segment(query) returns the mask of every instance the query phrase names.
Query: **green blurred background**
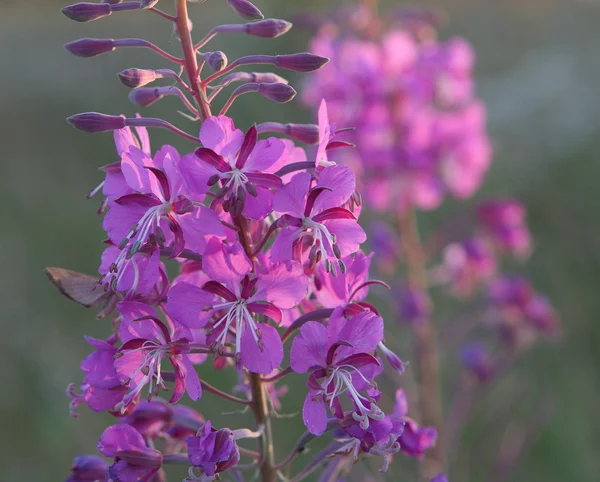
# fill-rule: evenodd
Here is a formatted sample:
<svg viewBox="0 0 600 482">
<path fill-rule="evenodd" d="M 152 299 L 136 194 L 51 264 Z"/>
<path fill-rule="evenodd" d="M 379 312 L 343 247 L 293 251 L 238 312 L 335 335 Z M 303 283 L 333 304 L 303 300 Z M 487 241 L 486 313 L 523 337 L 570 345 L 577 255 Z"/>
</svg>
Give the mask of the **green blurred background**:
<svg viewBox="0 0 600 482">
<path fill-rule="evenodd" d="M 535 482 L 588 482 L 600 479 L 600 419 L 597 400 L 600 393 L 600 327 L 596 324 L 600 308 L 600 239 L 597 149 L 600 145 L 599 44 L 600 4 L 595 0 L 447 0 L 421 3 L 444 8 L 451 19 L 441 37 L 458 33 L 471 41 L 478 55 L 478 91 L 489 106 L 489 128 L 497 155 L 481 196 L 501 193 L 517 196 L 527 205 L 536 248 L 530 262 L 518 269 L 532 278 L 538 289 L 548 294 L 562 316 L 564 336 L 558 343 L 538 343 L 491 393 L 480 397 L 474 423 L 466 429 L 453 482 L 490 480 L 485 474 L 498 449 L 505 426 L 507 412 L 516 420 L 529 419 L 549 399 L 554 407 L 553 415 L 532 441 L 508 480 Z M 97 200 L 85 201 L 84 194 L 102 180 L 97 167 L 116 160 L 110 135 L 89 136 L 72 130 L 63 119 L 81 110 L 131 114 L 136 112 L 114 74 L 125 67 L 164 67 L 164 62 L 147 52 L 127 50 L 90 60 L 71 57 L 62 47 L 65 42 L 84 36 L 142 36 L 166 46 L 172 32 L 156 15 L 126 12 L 88 25 L 73 23 L 60 14 L 61 0 L 0 0 L 0 144 L 2 151 L 0 198 L 5 216 L 1 238 L 2 302 L 0 357 L 4 394 L 0 399 L 0 479 L 4 481 L 56 481 L 65 478 L 75 453 L 94 453 L 97 438 L 110 419 L 84 410 L 78 421 L 69 417 L 65 387 L 80 380 L 79 362 L 89 352 L 82 335 L 105 336 L 108 321 L 96 322 L 93 314 L 61 297 L 41 273 L 44 266 L 59 266 L 91 273 L 97 269 L 103 236 L 96 212 Z M 311 114 L 297 104 L 273 107 L 248 95 L 230 112 L 245 126 L 252 120 L 307 121 Z M 299 31 L 272 42 L 230 37 L 217 42 L 233 58 L 241 53 L 306 51 L 309 34 Z M 256 0 L 256 4 L 268 15 L 289 19 L 302 10 L 324 12 L 335 3 L 331 0 Z M 204 5 L 190 5 L 196 32 L 205 31 L 208 25 L 236 21 L 222 0 L 209 0 Z M 299 417 L 293 421 L 276 421 L 279 457 L 285 454 L 301 430 Z M 150 110 L 185 127 L 187 121 L 172 116 L 177 101 L 169 98 Z M 224 409 L 207 395 L 200 410 L 218 422 Z M 410 462 L 397 459 L 407 470 L 391 472 L 387 480 L 415 480 Z M 169 141 L 184 149 L 190 146 L 162 132 L 152 132 L 154 148 Z M 396 329 L 393 345 L 406 355 L 407 329 Z M 449 203 L 431 218 L 439 219 L 462 207 L 456 203 Z M 285 399 L 287 413 L 298 409 L 301 397 L 292 395 Z M 233 378 L 215 381 L 225 388 Z M 450 316 L 439 310 L 438 319 Z M 280 430 L 288 422 L 293 429 Z"/>
</svg>

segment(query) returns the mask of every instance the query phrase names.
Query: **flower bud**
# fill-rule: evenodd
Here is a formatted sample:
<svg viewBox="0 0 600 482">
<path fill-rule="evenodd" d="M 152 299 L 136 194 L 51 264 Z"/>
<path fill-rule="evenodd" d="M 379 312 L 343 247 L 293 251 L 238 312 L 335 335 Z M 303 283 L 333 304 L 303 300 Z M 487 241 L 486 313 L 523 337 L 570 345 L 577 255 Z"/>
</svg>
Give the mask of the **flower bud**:
<svg viewBox="0 0 600 482">
<path fill-rule="evenodd" d="M 80 22 L 88 22 L 111 15 L 111 5 L 106 3 L 99 4 L 95 3 L 81 2 L 65 7 L 61 10 L 63 14 L 72 20 Z"/>
<path fill-rule="evenodd" d="M 307 144 L 316 144 L 318 140 L 319 133 L 318 126 L 314 124 L 287 124 L 287 128 L 286 132 L 288 136 L 294 139 L 298 140 Z"/>
<path fill-rule="evenodd" d="M 146 69 L 130 68 L 123 71 L 117 74 L 121 82 L 126 86 L 132 88 L 142 87 L 156 80 L 158 77 L 154 70 Z"/>
<path fill-rule="evenodd" d="M 80 455 L 75 458 L 71 470 L 71 476 L 65 480 L 68 482 L 86 481 L 99 480 L 104 480 L 108 469 L 107 463 L 101 458 L 97 456 Z"/>
<path fill-rule="evenodd" d="M 120 129 L 126 126 L 126 119 L 121 116 L 108 115 L 94 112 L 88 112 L 75 115 L 68 118 L 67 120 L 74 128 L 90 133 L 97 133 Z"/>
<path fill-rule="evenodd" d="M 260 20 L 264 19 L 264 15 L 262 13 L 257 7 L 247 0 L 228 0 L 229 4 L 236 13 L 242 18 L 249 20 Z"/>
<path fill-rule="evenodd" d="M 164 95 L 160 88 L 154 87 L 148 88 L 139 88 L 132 90 L 128 96 L 131 102 L 135 104 L 143 107 L 147 107 L 153 104 L 164 97 Z"/>
<path fill-rule="evenodd" d="M 292 24 L 286 21 L 278 19 L 269 19 L 261 21 L 245 24 L 245 32 L 250 35 L 266 38 L 276 38 L 288 32 L 291 28 Z"/>
<path fill-rule="evenodd" d="M 214 52 L 208 52 L 203 55 L 203 58 L 211 68 L 215 71 L 220 71 L 228 65 L 228 59 L 225 53 L 221 51 L 216 51 Z"/>
<path fill-rule="evenodd" d="M 69 52 L 77 56 L 87 58 L 92 57 L 115 50 L 115 43 L 114 39 L 83 38 L 66 44 L 65 47 Z"/>
<path fill-rule="evenodd" d="M 291 101 L 295 97 L 297 93 L 292 87 L 287 84 L 281 83 L 259 83 L 258 86 L 258 92 L 263 96 L 275 102 L 280 103 L 285 103 Z"/>
<path fill-rule="evenodd" d="M 112 5 L 122 3 L 123 0 L 102 0 L 102 3 L 110 4 Z"/>
<path fill-rule="evenodd" d="M 276 56 L 275 65 L 278 67 L 299 72 L 311 72 L 319 69 L 329 62 L 328 58 L 308 53 L 300 53 L 296 54 L 280 55 Z"/>
</svg>

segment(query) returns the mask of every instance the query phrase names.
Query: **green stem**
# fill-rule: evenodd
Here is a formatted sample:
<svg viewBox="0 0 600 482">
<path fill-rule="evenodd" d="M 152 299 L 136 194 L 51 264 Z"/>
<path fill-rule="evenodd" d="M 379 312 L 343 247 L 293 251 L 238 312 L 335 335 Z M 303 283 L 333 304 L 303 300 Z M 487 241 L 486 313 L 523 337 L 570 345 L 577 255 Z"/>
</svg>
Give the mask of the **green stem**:
<svg viewBox="0 0 600 482">
<path fill-rule="evenodd" d="M 414 325 L 414 355 L 416 359 L 417 378 L 420 414 L 420 421 L 423 425 L 434 426 L 438 432 L 438 437 L 436 445 L 425 453 L 425 458 L 420 467 L 423 478 L 429 480 L 444 471 L 445 466 L 442 434 L 440 432 L 442 428 L 442 420 L 438 362 L 438 349 L 437 334 L 434 326 L 430 319 L 426 319 Z M 410 208 L 399 220 L 400 228 L 408 274 L 408 282 L 411 287 L 426 293 L 428 290 L 426 256 L 419 234 L 415 210 Z"/>
</svg>

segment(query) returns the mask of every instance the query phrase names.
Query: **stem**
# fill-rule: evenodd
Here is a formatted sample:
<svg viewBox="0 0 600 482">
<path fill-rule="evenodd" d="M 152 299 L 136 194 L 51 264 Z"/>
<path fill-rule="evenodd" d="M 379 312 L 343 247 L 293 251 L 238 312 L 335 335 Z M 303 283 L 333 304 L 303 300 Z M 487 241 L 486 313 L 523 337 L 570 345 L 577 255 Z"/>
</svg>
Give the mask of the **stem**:
<svg viewBox="0 0 600 482">
<path fill-rule="evenodd" d="M 277 476 L 277 471 L 275 467 L 274 451 L 271 426 L 271 419 L 269 416 L 265 387 L 260 374 L 254 373 L 250 373 L 250 384 L 252 396 L 252 401 L 251 408 L 258 426 L 264 426 L 264 432 L 260 444 L 260 450 L 262 457 L 260 468 L 261 478 L 262 482 L 276 482 Z"/>
<path fill-rule="evenodd" d="M 205 119 L 211 116 L 211 112 L 210 107 L 206 100 L 206 94 L 205 89 L 201 83 L 199 70 L 195 51 L 189 27 L 189 20 L 187 8 L 187 0 L 176 0 L 176 21 L 183 51 L 184 59 L 183 65 L 188 77 L 190 85 L 197 103 L 199 105 L 201 118 Z"/>
<path fill-rule="evenodd" d="M 201 381 L 202 387 L 211 393 L 233 402 L 245 405 L 249 405 L 253 402 L 239 398 L 222 391 L 202 380 Z"/>
<path fill-rule="evenodd" d="M 432 321 L 428 319 L 414 325 L 414 355 L 416 359 L 416 363 L 421 421 L 425 425 L 434 426 L 439 432 L 442 427 L 441 402 L 439 384 L 437 335 Z M 405 252 L 408 272 L 408 282 L 412 288 L 427 292 L 427 278 L 425 253 L 419 235 L 415 211 L 411 208 L 399 219 L 401 235 Z M 428 480 L 444 471 L 445 466 L 443 444 L 443 435 L 439 433 L 436 445 L 426 452 L 424 461 L 420 467 L 422 476 Z"/>
</svg>

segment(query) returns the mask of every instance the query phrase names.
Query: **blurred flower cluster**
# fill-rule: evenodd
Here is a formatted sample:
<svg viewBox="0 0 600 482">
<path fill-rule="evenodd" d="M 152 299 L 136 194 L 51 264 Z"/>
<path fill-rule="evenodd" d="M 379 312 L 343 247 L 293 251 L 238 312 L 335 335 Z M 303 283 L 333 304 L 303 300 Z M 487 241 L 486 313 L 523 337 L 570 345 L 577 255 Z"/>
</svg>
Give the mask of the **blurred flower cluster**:
<svg viewBox="0 0 600 482">
<path fill-rule="evenodd" d="M 438 31 L 443 19 L 437 13 L 416 9 L 400 8 L 380 16 L 375 1 L 365 1 L 352 5 L 340 5 L 328 18 L 306 17 L 304 22 L 317 30 L 311 42 L 311 50 L 332 60 L 322 69 L 310 75 L 302 92 L 302 100 L 320 114 L 321 123 L 330 124 L 330 132 L 339 132 L 338 145 L 355 144 L 355 149 L 328 150 L 321 158 L 323 165 L 338 163 L 352 167 L 357 172 L 358 185 L 367 209 L 378 211 L 382 218 L 370 224 L 370 239 L 379 271 L 392 280 L 395 312 L 414 332 L 415 347 L 411 360 L 416 361 L 417 391 L 423 420 L 443 431 L 442 443 L 458 444 L 456 426 L 466 422 L 441 408 L 439 357 L 446 353 L 461 360 L 464 372 L 454 379 L 460 393 L 466 385 L 482 385 L 498 378 L 521 353 L 540 337 L 553 337 L 559 333 L 558 317 L 547 298 L 536 292 L 524 277 L 506 273 L 506 265 L 527 259 L 533 249 L 524 207 L 517 199 L 502 197 L 485 200 L 464 209 L 464 213 L 447 219 L 424 240 L 419 232 L 416 215 L 439 208 L 448 195 L 461 201 L 472 197 L 481 186 L 492 159 L 491 143 L 487 133 L 485 107 L 475 92 L 473 74 L 475 54 L 468 42 L 462 38 L 438 39 Z M 438 288 L 460 302 L 459 314 L 441 324 L 431 322 L 436 316 L 433 299 Z M 431 475 L 445 465 L 446 449 L 440 442 L 426 457 L 425 473 Z M 322 97 L 328 102 L 328 120 L 320 106 Z M 355 130 L 340 132 L 339 126 L 356 126 Z"/>
</svg>

